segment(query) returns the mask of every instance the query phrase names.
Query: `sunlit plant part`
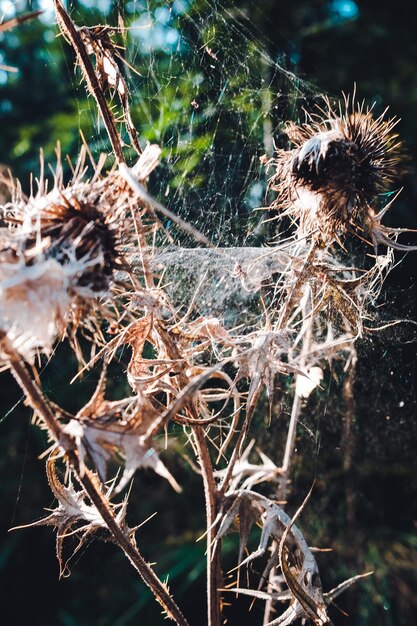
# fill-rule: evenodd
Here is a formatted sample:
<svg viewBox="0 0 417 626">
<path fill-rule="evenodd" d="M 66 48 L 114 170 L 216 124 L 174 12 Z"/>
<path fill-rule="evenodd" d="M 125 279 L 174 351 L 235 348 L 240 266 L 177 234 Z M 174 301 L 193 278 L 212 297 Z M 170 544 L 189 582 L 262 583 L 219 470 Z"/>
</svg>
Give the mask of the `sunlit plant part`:
<svg viewBox="0 0 417 626">
<path fill-rule="evenodd" d="M 36 193 L 26 198 L 18 185 L 14 190 L 14 199 L 3 208 L 3 218 L 8 227 L 2 230 L 2 243 L 0 272 L 1 310 L 0 328 L 6 331 L 14 346 L 27 356 L 36 349 L 49 352 L 56 336 L 62 334 L 70 321 L 76 322 L 81 310 L 87 310 L 92 300 L 107 293 L 112 280 L 114 269 L 123 266 L 118 250 L 120 240 L 117 230 L 121 225 L 116 222 L 117 200 L 115 188 L 112 195 L 109 183 L 99 179 L 87 183 L 82 180 L 85 153 L 78 164 L 78 171 L 69 185 L 63 184 L 61 164 L 58 162 L 53 189 L 49 193 L 42 174 Z"/>
<path fill-rule="evenodd" d="M 388 203 L 382 211 L 377 210 L 381 202 L 381 194 L 388 191 L 399 176 L 403 167 L 404 156 L 401 151 L 401 144 L 394 130 L 399 120 L 385 117 L 385 113 L 375 118 L 372 109 L 345 97 L 344 107 L 333 108 L 328 100 L 313 113 L 308 113 L 306 122 L 302 124 L 287 123 L 286 133 L 292 146 L 289 150 L 279 149 L 269 164 L 276 169 L 270 181 L 271 188 L 279 193 L 271 208 L 280 209 L 282 215 L 289 215 L 298 223 L 300 237 L 314 235 L 325 245 L 342 240 L 347 232 L 352 231 L 362 237 L 369 238 L 374 247 L 381 243 L 399 249 L 404 247 L 396 243 L 395 235 L 402 231 L 381 226 L 380 221 L 392 202 Z"/>
<path fill-rule="evenodd" d="M 43 161 L 36 192 L 26 197 L 18 182 L 7 179 L 13 198 L 2 209 L 2 218 L 6 226 L 1 230 L 0 301 L 0 330 L 6 332 L 14 347 L 28 358 L 37 350 L 49 353 L 56 338 L 65 335 L 69 324 L 74 331 L 79 324 L 86 321 L 93 306 L 104 314 L 105 304 L 114 288 L 121 281 L 115 276 L 123 271 L 125 278 L 131 269 L 125 259 L 125 252 L 136 238 L 133 211 L 138 209 L 131 188 L 116 171 L 103 172 L 103 159 L 95 168 L 91 177 L 87 176 L 86 150 L 83 148 L 73 171 L 73 178 L 68 184 L 64 183 L 60 153 L 57 151 L 57 164 L 53 176 L 53 188 L 48 192 L 48 180 L 43 173 Z M 156 146 L 147 146 L 132 170 L 139 181 L 145 181 L 157 164 L 160 151 Z"/>
</svg>

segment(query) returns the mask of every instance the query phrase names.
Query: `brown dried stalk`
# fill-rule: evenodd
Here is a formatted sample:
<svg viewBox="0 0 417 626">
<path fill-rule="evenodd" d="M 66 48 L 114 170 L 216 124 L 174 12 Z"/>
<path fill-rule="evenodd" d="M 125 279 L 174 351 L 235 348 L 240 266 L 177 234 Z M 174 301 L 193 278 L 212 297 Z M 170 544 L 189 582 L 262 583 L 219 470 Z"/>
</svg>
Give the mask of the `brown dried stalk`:
<svg viewBox="0 0 417 626">
<path fill-rule="evenodd" d="M 86 467 L 81 468 L 79 456 L 74 439 L 66 433 L 55 417 L 53 412 L 45 400 L 41 391 L 35 382 L 31 378 L 19 355 L 13 350 L 4 335 L 1 339 L 1 348 L 6 354 L 10 364 L 11 371 L 34 411 L 42 420 L 58 445 L 64 452 L 72 469 L 81 485 L 101 516 L 115 541 L 119 545 L 170 618 L 174 620 L 180 626 L 187 626 L 187 621 L 170 595 L 166 586 L 158 578 L 148 563 L 144 560 L 131 536 L 119 525 L 107 500 L 97 486 L 96 479 Z"/>
<path fill-rule="evenodd" d="M 208 626 L 221 626 L 220 599 L 220 591 L 222 584 L 220 546 L 214 546 L 214 539 L 216 535 L 216 529 L 215 524 L 218 512 L 217 491 L 213 470 L 204 429 L 200 426 L 194 426 L 193 434 L 198 454 L 198 458 L 202 474 L 206 507 L 207 549 L 206 555 L 207 573 L 207 596 Z M 182 356 L 177 346 L 165 329 L 159 323 L 158 331 L 165 346 L 169 357 L 176 361 L 182 361 Z M 188 407 L 193 418 L 198 419 L 194 403 L 194 398 L 190 395 L 188 401 Z M 179 377 L 181 386 L 187 387 L 189 380 L 185 372 L 181 370 Z"/>
<path fill-rule="evenodd" d="M 98 78 L 84 42 L 79 31 L 65 9 L 60 0 L 54 0 L 58 24 L 63 35 L 75 50 L 77 56 L 77 60 L 89 92 L 95 98 L 98 109 L 102 117 L 116 158 L 119 163 L 123 163 L 125 160 L 120 136 L 117 130 L 115 119 L 108 105 Z"/>
<path fill-rule="evenodd" d="M 9 19 L 0 22 L 0 32 L 4 32 L 12 29 L 19 25 L 31 20 L 37 17 L 43 13 L 42 9 L 21 15 L 15 16 Z"/>
<path fill-rule="evenodd" d="M 8 31 L 20 25 L 37 17 L 43 13 L 42 9 L 21 15 L 15 16 L 9 19 L 0 22 L 0 33 Z M 0 69 L 9 72 L 16 72 L 19 70 L 17 68 L 9 65 L 0 64 Z"/>
</svg>

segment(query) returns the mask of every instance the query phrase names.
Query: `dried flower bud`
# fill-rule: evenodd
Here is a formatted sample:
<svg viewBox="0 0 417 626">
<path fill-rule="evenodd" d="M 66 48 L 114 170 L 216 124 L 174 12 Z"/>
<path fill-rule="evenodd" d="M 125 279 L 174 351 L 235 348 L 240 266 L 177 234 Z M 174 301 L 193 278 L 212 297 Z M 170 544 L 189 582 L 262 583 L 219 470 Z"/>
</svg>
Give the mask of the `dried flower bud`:
<svg viewBox="0 0 417 626">
<path fill-rule="evenodd" d="M 307 123 L 298 125 L 292 123 L 287 126 L 287 134 L 294 147 L 290 150 L 279 149 L 273 162 L 277 170 L 271 181 L 271 187 L 280 193 L 272 208 L 280 208 L 297 220 L 302 236 L 316 234 L 325 243 L 330 243 L 346 233 L 348 229 L 361 229 L 372 236 L 372 220 L 375 215 L 374 207 L 379 194 L 387 190 L 398 174 L 400 155 L 400 144 L 393 132 L 397 119 L 384 119 L 384 114 L 375 119 L 371 116 L 373 111 L 346 99 L 344 111 L 335 112 L 326 100 L 327 110 L 319 109 L 318 113 L 309 115 Z"/>
<path fill-rule="evenodd" d="M 82 182 L 79 175 L 65 188 L 62 182 L 61 168 L 58 164 L 53 190 L 47 194 L 42 178 L 37 193 L 28 199 L 17 188 L 13 201 L 4 207 L 4 218 L 9 228 L 2 228 L 0 246 L 0 329 L 7 333 L 15 348 L 28 359 L 32 357 L 35 350 L 49 351 L 58 332 L 63 330 L 76 309 L 83 308 L 93 299 L 107 292 L 113 277 L 113 269 L 123 267 L 118 250 L 119 239 L 130 194 L 126 189 L 123 207 L 123 192 L 117 184 L 116 176 L 104 178 L 95 177 L 92 182 Z M 83 167 L 79 166 L 77 171 L 83 171 Z"/>
</svg>

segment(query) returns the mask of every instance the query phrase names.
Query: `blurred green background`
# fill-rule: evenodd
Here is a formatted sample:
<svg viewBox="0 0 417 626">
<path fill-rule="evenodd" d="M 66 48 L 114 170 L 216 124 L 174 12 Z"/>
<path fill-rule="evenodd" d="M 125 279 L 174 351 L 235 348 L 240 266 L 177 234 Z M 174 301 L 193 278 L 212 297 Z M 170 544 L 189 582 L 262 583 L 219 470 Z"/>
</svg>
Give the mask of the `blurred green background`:
<svg viewBox="0 0 417 626">
<path fill-rule="evenodd" d="M 68 7 L 77 24 L 119 24 L 119 15 L 129 30 L 118 38 L 137 74 L 125 67 L 132 94 L 132 113 L 142 141 L 158 142 L 163 150 L 163 160 L 150 184 L 152 191 L 170 207 L 204 231 L 218 245 L 262 245 L 273 233 L 254 209 L 263 204 L 267 180 L 258 159 L 280 141 L 284 120 L 303 120 L 303 107 L 310 108 L 325 94 L 332 98 L 354 90 L 380 113 L 389 105 L 391 114 L 402 117 L 398 129 L 409 153 L 404 189 L 388 217 L 388 223 L 417 229 L 417 6 L 410 0 L 384 3 L 376 0 L 216 1 L 197 0 L 149 1 L 75 0 Z M 333 608 L 335 626 L 412 626 L 417 624 L 417 485 L 416 344 L 412 325 L 405 325 L 360 342 L 352 435 L 346 436 L 346 407 L 341 394 L 343 376 L 336 365 L 327 379 L 326 393 L 309 401 L 302 418 L 289 510 L 294 512 L 315 476 L 318 485 L 300 524 L 310 544 L 334 549 L 319 558 L 325 590 L 356 573 L 373 570 L 376 574 L 337 600 L 346 615 Z M 72 576 L 59 582 L 52 529 L 42 527 L 6 533 L 10 527 L 39 519 L 52 501 L 39 455 L 46 447 L 44 435 L 30 425 L 30 415 L 12 378 L 1 374 L 0 465 L 2 504 L 0 510 L 0 590 L 2 623 L 20 626 L 151 626 L 163 623 L 158 607 L 121 553 L 112 545 L 96 542 L 80 550 L 71 562 Z M 73 67 L 73 54 L 57 32 L 50 0 L 0 2 L 3 17 L 39 8 L 45 10 L 41 18 L 0 36 L 0 64 L 17 67 L 17 72 L 0 70 L 0 164 L 11 168 L 27 191 L 39 168 L 39 149 L 43 148 L 47 161 L 53 163 L 56 144 L 60 140 L 63 154 L 75 159 L 81 144 L 81 129 L 95 155 L 110 149 L 93 104 Z M 184 489 L 178 496 L 160 478 L 143 472 L 135 478 L 129 513 L 132 526 L 158 510 L 158 515 L 138 532 L 138 544 L 163 578 L 169 575 L 170 588 L 191 624 L 205 624 L 204 544 L 195 540 L 204 530 L 204 506 L 200 481 L 182 460 L 182 436 L 163 457 Z M 94 371 L 73 389 L 67 385 L 77 366 L 63 346 L 41 374 L 49 396 L 73 412 L 83 405 L 93 389 L 98 374 Z M 381 318 L 403 317 L 416 320 L 416 257 L 410 252 L 392 272 L 382 295 Z M 264 451 L 279 464 L 289 407 L 285 402 L 269 424 L 262 402 L 252 428 Z M 262 603 L 248 611 L 250 602 L 233 598 L 226 612 L 229 624 L 260 625 Z M 235 566 L 236 542 L 233 536 L 225 542 L 224 569 Z M 120 395 L 124 379 L 121 370 L 114 369 L 110 392 Z M 409 234 L 402 241 L 415 242 L 416 234 Z M 352 467 L 345 471 L 349 449 Z"/>
</svg>

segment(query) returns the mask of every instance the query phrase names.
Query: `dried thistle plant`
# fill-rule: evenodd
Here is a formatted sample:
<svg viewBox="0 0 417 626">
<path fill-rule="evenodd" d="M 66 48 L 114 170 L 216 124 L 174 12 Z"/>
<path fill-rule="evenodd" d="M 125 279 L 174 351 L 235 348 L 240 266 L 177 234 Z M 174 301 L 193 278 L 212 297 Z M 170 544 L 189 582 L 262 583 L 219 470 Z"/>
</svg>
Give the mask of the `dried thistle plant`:
<svg viewBox="0 0 417 626">
<path fill-rule="evenodd" d="M 354 98 L 345 98 L 344 107 L 334 110 L 328 100 L 315 112 L 307 114 L 307 121 L 299 125 L 289 123 L 285 131 L 293 147 L 291 150 L 278 150 L 276 156 L 269 162 L 277 170 L 271 180 L 271 186 L 279 195 L 273 206 L 298 221 L 300 236 L 311 236 L 314 232 L 325 245 L 342 237 L 349 231 L 371 239 L 373 245 L 384 244 L 400 250 L 405 249 L 390 237 L 402 231 L 381 226 L 381 220 L 392 202 L 388 203 L 382 210 L 378 211 L 378 202 L 382 193 L 387 192 L 398 177 L 404 160 L 398 135 L 393 132 L 398 122 L 396 118 L 385 118 L 386 111 L 375 119 L 371 108 L 366 108 L 364 103 L 356 103 Z"/>
<path fill-rule="evenodd" d="M 148 145 L 132 168 L 126 165 L 122 141 L 103 94 L 108 87 L 119 92 L 128 125 L 132 124 L 128 107 L 127 85 L 118 74 L 116 59 L 119 54 L 104 29 L 78 29 L 61 4 L 56 0 L 59 26 L 75 48 L 88 89 L 93 93 L 108 130 L 117 164 L 105 172 L 103 159 L 88 173 L 83 149 L 69 184 L 64 184 L 59 158 L 50 192 L 41 171 L 37 191 L 27 199 L 16 182 L 12 200 L 3 207 L 4 225 L 0 234 L 0 352 L 4 366 L 11 369 L 40 425 L 47 430 L 53 445 L 47 465 L 48 480 L 59 506 L 34 525 L 47 524 L 57 528 L 57 551 L 61 573 L 69 573 L 62 557 L 63 540 L 73 534 L 81 541 L 99 530 L 120 546 L 170 617 L 181 626 L 188 624 L 166 587 L 143 558 L 135 541 L 135 530 L 125 524 L 128 495 L 119 503 L 116 499 L 139 469 L 151 468 L 177 491 L 181 488 L 162 458 L 155 438 L 173 422 L 185 427 L 204 487 L 206 510 L 208 626 L 220 626 L 225 616 L 221 596 L 226 593 L 221 564 L 221 539 L 238 524 L 240 541 L 233 592 L 266 601 L 264 624 L 287 626 L 301 619 L 319 626 L 330 624 L 329 609 L 334 598 L 363 576 L 355 576 L 325 593 L 315 557 L 296 521 L 306 502 L 291 519 L 276 501 L 286 501 L 295 451 L 297 425 L 305 400 L 319 387 L 327 364 L 337 358 L 347 368 L 354 359 L 355 341 L 373 324 L 371 309 L 392 262 L 392 251 L 375 254 L 373 267 L 357 268 L 346 250 L 336 247 L 351 230 L 370 238 L 375 247 L 382 244 L 401 249 L 395 240 L 398 229 L 388 229 L 379 223 L 387 207 L 378 213 L 374 209 L 378 196 L 395 178 L 400 159 L 393 121 L 373 120 L 371 110 L 347 105 L 343 114 L 328 109 L 311 115 L 307 124 L 287 127 L 294 149 L 276 152 L 271 187 L 279 194 L 272 207 L 282 207 L 281 217 L 290 215 L 295 222 L 294 233 L 283 245 L 260 251 L 258 257 L 232 274 L 245 292 L 258 293 L 263 313 L 250 328 L 228 328 L 216 316 L 202 314 L 197 293 L 192 296 L 183 315 L 153 272 L 154 231 L 161 226 L 156 214 L 168 216 L 203 244 L 208 240 L 147 194 L 146 180 L 158 163 L 160 148 Z M 103 371 L 92 399 L 74 415 L 53 404 L 41 388 L 34 358 L 37 353 L 50 353 L 58 341 L 68 337 L 77 354 L 81 373 L 100 362 Z M 283 459 L 268 458 L 260 448 L 253 452 L 251 422 L 264 391 L 271 403 L 278 386 L 291 387 L 292 406 Z M 107 367 L 127 346 L 131 347 L 125 373 L 131 392 L 121 400 L 106 399 Z M 240 586 L 240 573 L 252 562 L 265 556 L 270 551 L 256 590 Z M 258 260 L 269 256 L 274 259 L 267 287 L 259 279 Z M 82 330 L 91 346 L 91 356 L 85 359 L 76 341 Z M 259 547 L 243 558 L 256 527 L 261 528 Z M 123 473 L 109 477 L 109 459 L 121 461 Z M 288 604 L 279 617 L 272 617 L 271 610 L 277 602 Z M 261 484 L 269 489 L 270 498 L 254 488 Z M 57 464 L 65 469 L 65 481 L 58 479 Z M 134 145 L 136 136 L 133 126 L 128 131 Z"/>
</svg>

